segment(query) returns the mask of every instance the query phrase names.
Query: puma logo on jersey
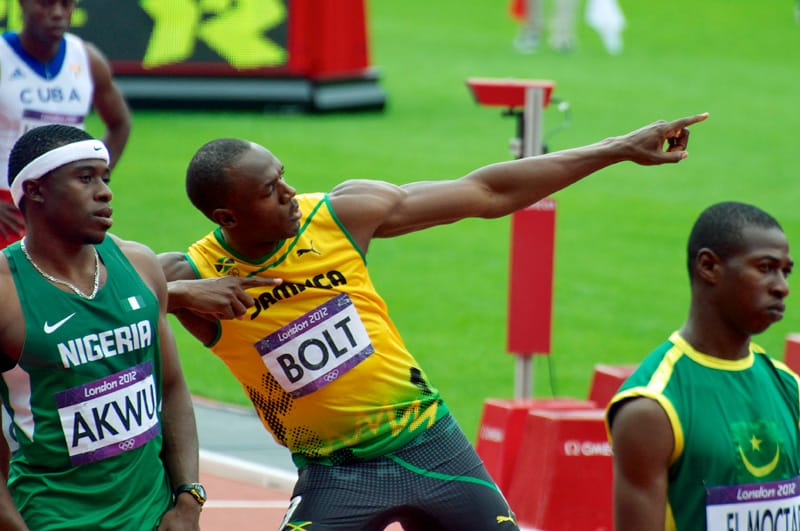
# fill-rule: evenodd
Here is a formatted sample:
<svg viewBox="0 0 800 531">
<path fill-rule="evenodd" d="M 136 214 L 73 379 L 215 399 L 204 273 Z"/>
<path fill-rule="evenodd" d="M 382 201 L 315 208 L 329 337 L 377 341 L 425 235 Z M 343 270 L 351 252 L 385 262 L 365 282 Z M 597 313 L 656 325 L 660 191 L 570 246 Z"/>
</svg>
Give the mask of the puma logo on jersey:
<svg viewBox="0 0 800 531">
<path fill-rule="evenodd" d="M 500 515 L 496 516 L 497 524 L 505 523 L 506 522 L 514 524 L 516 524 L 516 522 L 513 516 L 505 516 Z"/>
<path fill-rule="evenodd" d="M 54 332 L 72 318 L 75 314 L 74 312 L 61 320 L 51 325 L 46 321 L 45 322 L 43 328 L 44 333 L 48 335 Z"/>
<path fill-rule="evenodd" d="M 298 257 L 302 256 L 306 254 L 311 253 L 322 256 L 320 255 L 323 254 L 314 248 L 313 239 L 310 243 L 310 247 L 309 248 L 305 248 L 299 249 L 296 251 Z"/>
</svg>

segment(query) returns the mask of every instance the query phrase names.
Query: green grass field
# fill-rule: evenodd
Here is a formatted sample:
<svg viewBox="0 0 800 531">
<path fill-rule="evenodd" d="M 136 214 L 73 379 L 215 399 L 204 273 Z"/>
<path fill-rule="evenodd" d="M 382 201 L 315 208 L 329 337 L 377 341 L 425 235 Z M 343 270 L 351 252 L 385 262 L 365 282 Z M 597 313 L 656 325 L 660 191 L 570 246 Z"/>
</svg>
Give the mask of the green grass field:
<svg viewBox="0 0 800 531">
<path fill-rule="evenodd" d="M 385 112 L 318 115 L 284 113 L 135 111 L 132 140 L 113 177 L 116 234 L 145 242 L 157 251 L 182 250 L 211 227 L 184 198 L 183 174 L 194 149 L 211 138 L 237 135 L 266 145 L 286 164 L 288 181 L 301 192 L 324 190 L 347 178 L 375 178 L 398 182 L 459 177 L 475 167 L 509 158 L 508 144 L 515 122 L 501 116 L 501 109 L 476 106 L 464 84 L 468 77 L 508 77 L 555 80 L 554 96 L 571 103 L 571 126 L 545 138 L 550 150 L 572 147 L 622 133 L 652 121 L 708 111 L 711 119 L 693 129 L 689 159 L 677 166 L 642 168 L 626 163 L 605 170 L 558 194 L 552 354 L 535 358 L 535 394 L 585 397 L 595 363 L 635 363 L 682 323 L 689 303 L 684 248 L 690 225 L 702 208 L 721 199 L 753 202 L 777 216 L 792 242 L 800 246 L 797 149 L 800 27 L 793 18 L 793 1 L 681 0 L 665 3 L 621 1 L 628 21 L 623 55 L 607 56 L 593 31 L 580 22 L 580 48 L 567 56 L 544 50 L 532 55 L 518 55 L 510 45 L 517 29 L 507 15 L 505 1 L 408 0 L 368 3 L 372 63 L 377 66 L 390 102 Z M 372 272 L 408 345 L 442 393 L 469 436 L 474 438 L 484 398 L 513 395 L 513 358 L 505 352 L 509 220 L 469 220 L 396 239 L 376 241 L 369 252 Z M 244 405 L 245 397 L 222 364 L 174 324 L 190 388 L 197 394 Z M 800 329 L 798 306 L 790 297 L 786 319 L 756 339 L 779 358 L 786 334 Z M 556 130 L 564 117 L 552 106 L 545 112 L 545 130 Z"/>
</svg>

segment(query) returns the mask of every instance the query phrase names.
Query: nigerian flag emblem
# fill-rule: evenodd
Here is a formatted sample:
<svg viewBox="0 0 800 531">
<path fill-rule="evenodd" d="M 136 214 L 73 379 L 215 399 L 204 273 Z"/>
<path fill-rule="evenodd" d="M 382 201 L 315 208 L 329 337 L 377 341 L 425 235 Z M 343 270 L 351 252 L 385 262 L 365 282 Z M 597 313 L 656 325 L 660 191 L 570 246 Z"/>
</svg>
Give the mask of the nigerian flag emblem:
<svg viewBox="0 0 800 531">
<path fill-rule="evenodd" d="M 741 466 L 738 472 L 739 480 L 743 482 L 750 481 L 754 478 L 760 480 L 781 478 L 783 470 L 779 465 L 784 460 L 776 427 L 773 421 L 760 420 L 753 423 L 736 423 L 731 426 L 731 432 L 734 439 L 735 449 L 741 461 Z"/>
<path fill-rule="evenodd" d="M 224 274 L 228 272 L 235 265 L 235 261 L 229 257 L 220 257 L 214 266 L 216 271 Z"/>
</svg>

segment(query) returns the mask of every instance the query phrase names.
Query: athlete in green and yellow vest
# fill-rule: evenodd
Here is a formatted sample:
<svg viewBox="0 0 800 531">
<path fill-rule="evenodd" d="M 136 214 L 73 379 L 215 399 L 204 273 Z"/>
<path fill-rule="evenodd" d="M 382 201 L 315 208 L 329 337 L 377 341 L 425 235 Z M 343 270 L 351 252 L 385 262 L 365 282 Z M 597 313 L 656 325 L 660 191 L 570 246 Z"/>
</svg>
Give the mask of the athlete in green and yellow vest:
<svg viewBox="0 0 800 531">
<path fill-rule="evenodd" d="M 226 245 L 219 228 L 191 246 L 187 255 L 199 277 L 208 278 L 227 275 L 279 277 L 284 283 L 261 291 L 245 318 L 220 321 L 218 338 L 208 347 L 225 362 L 244 388 L 265 425 L 279 443 L 289 448 L 298 467 L 309 461 L 333 464 L 370 459 L 398 449 L 448 413 L 438 391 L 430 386 L 422 370 L 406 348 L 368 274 L 365 257 L 336 218 L 326 194 L 309 194 L 296 197 L 303 215 L 300 229 L 294 238 L 280 242 L 271 254 L 253 262 L 240 256 Z"/>
<path fill-rule="evenodd" d="M 750 529 L 785 529 L 774 525 L 784 517 L 792 530 L 792 518 L 800 526 L 800 507 L 796 502 L 800 492 L 798 473 L 800 469 L 800 395 L 797 376 L 783 364 L 769 357 L 753 343 L 747 358 L 727 360 L 698 352 L 675 331 L 668 340 L 651 353 L 621 387 L 608 406 L 609 426 L 619 405 L 629 398 L 645 397 L 658 402 L 668 416 L 674 438 L 667 496 L 666 529 L 679 531 L 717 529 L 745 530 Z"/>
</svg>

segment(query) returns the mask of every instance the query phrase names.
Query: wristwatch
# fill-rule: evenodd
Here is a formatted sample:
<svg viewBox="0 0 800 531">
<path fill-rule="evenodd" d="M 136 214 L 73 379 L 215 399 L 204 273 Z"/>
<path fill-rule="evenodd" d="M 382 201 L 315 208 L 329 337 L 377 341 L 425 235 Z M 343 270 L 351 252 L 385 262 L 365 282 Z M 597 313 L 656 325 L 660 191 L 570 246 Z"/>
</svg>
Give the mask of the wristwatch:
<svg viewBox="0 0 800 531">
<path fill-rule="evenodd" d="M 185 492 L 191 494 L 193 497 L 201 507 L 205 504 L 207 497 L 204 486 L 200 483 L 187 483 L 179 486 L 174 490 L 174 494 L 175 500 L 181 494 Z"/>
</svg>

